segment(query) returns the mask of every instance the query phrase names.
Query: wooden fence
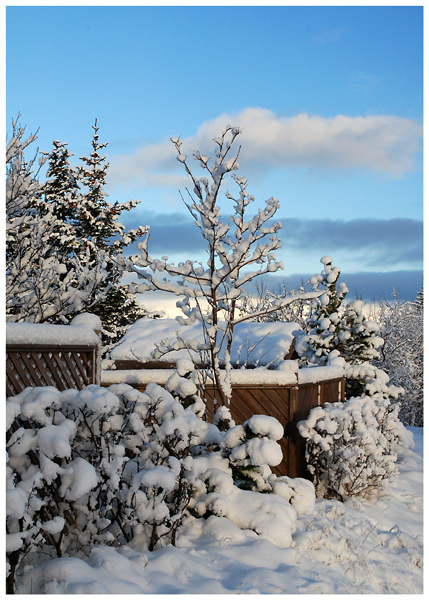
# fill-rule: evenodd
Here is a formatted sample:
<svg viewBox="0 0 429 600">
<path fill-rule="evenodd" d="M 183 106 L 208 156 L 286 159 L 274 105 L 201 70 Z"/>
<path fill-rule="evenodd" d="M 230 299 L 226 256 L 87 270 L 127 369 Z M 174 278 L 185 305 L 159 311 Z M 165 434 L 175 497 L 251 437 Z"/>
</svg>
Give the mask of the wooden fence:
<svg viewBox="0 0 429 600">
<path fill-rule="evenodd" d="M 27 387 L 53 386 L 60 390 L 72 388 L 81 389 L 92 383 L 97 383 L 97 356 L 98 348 L 96 344 L 83 346 L 71 345 L 67 346 L 8 344 L 6 348 L 6 397 L 15 396 Z"/>
<path fill-rule="evenodd" d="M 262 414 L 275 417 L 284 427 L 284 436 L 279 441 L 283 454 L 283 460 L 278 466 L 272 469 L 275 474 L 293 477 L 308 477 L 305 458 L 305 440 L 298 434 L 297 423 L 301 420 L 306 419 L 311 409 L 327 402 L 335 402 L 344 399 L 344 378 L 339 378 L 313 383 L 301 384 L 293 386 L 243 385 L 233 385 L 230 410 L 232 417 L 237 424 L 241 424 L 255 414 Z M 213 420 L 213 389 L 206 388 L 206 400 L 209 421 Z"/>
<path fill-rule="evenodd" d="M 307 418 L 311 409 L 327 402 L 336 402 L 345 398 L 344 376 L 330 379 L 322 379 L 315 383 L 291 383 L 282 385 L 274 384 L 232 384 L 232 396 L 230 408 L 233 419 L 237 424 L 241 424 L 255 414 L 262 414 L 275 417 L 284 427 L 284 436 L 279 441 L 283 455 L 283 461 L 276 467 L 272 469 L 274 473 L 291 477 L 308 477 L 305 456 L 305 440 L 299 435 L 297 427 L 298 422 Z M 103 371 L 101 381 L 103 386 L 108 386 L 113 383 L 126 382 L 140 391 L 144 391 L 148 382 L 152 381 L 163 386 L 169 377 L 168 370 L 155 369 L 147 372 L 143 369 L 127 370 Z M 213 421 L 214 408 L 213 403 L 213 388 L 206 387 L 205 398 L 209 422 Z"/>
</svg>

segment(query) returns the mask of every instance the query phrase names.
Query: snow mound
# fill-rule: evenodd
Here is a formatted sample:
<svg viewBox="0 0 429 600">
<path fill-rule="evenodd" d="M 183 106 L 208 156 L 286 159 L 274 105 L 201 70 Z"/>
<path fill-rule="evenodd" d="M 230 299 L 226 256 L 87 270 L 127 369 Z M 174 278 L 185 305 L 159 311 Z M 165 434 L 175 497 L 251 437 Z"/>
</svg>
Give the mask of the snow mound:
<svg viewBox="0 0 429 600">
<path fill-rule="evenodd" d="M 292 331 L 299 329 L 297 323 L 266 323 L 244 322 L 236 325 L 234 329 L 234 335 L 231 353 L 231 362 L 233 366 L 239 366 L 245 364 L 250 367 L 263 366 L 278 366 L 289 352 L 294 338 Z M 203 329 L 201 323 L 197 321 L 190 325 L 180 325 L 176 319 L 152 319 L 142 318 L 137 321 L 126 333 L 119 345 L 111 351 L 112 360 L 138 360 L 142 362 L 148 362 L 153 360 L 152 355 L 160 341 L 168 338 L 171 343 L 176 340 L 176 336 L 193 342 L 204 343 Z M 196 357 L 195 350 L 176 350 L 169 352 L 158 360 L 171 362 L 181 358 L 189 359 L 189 355 Z M 224 360 L 222 351 L 219 359 Z"/>
</svg>

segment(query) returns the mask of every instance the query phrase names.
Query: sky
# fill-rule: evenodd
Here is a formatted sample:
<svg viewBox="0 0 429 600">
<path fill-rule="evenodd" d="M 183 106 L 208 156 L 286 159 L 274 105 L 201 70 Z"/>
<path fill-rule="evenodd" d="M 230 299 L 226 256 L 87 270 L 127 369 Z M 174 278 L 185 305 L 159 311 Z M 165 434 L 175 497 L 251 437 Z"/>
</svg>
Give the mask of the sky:
<svg viewBox="0 0 429 600">
<path fill-rule="evenodd" d="M 6 8 L 6 133 L 19 112 L 28 132 L 38 131 L 39 150 L 50 151 L 53 140 L 66 141 L 75 161 L 89 153 L 94 121 L 99 125 L 100 141 L 107 142 L 109 201 L 141 200 L 141 204 L 123 219 L 125 226 L 151 225 L 150 252 L 153 256 L 169 255 L 170 260 L 204 260 L 204 247 L 182 199 L 189 182 L 169 138 L 180 137 L 184 154 L 191 158 L 195 149 L 210 154 L 214 151 L 213 139 L 228 125 L 242 127 L 239 175 L 248 178 L 248 190 L 256 197 L 249 217 L 273 195 L 281 202 L 275 220 L 280 222 L 282 247 L 276 254 L 286 268 L 264 281 L 274 292 L 283 281 L 289 290 L 323 269 L 318 259 L 329 254 L 340 268 L 351 295 L 371 299 L 390 298 L 394 287 L 405 300 L 417 295 L 423 277 L 423 8 L 416 6 L 41 6 L 15 6 Z M 225 197 L 220 205 L 226 219 L 233 209 Z"/>
</svg>

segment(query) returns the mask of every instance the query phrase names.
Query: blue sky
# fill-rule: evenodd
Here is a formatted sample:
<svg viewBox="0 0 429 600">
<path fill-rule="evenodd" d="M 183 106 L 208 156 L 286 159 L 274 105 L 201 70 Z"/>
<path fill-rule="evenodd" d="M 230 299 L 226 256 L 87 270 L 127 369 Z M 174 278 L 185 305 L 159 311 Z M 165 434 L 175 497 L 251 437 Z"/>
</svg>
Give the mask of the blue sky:
<svg viewBox="0 0 429 600">
<path fill-rule="evenodd" d="M 141 205 L 124 219 L 127 226 L 151 225 L 152 255 L 168 255 L 173 260 L 204 257 L 203 250 L 179 193 L 187 183 L 168 138 L 180 135 L 187 155 L 199 148 L 207 153 L 214 147 L 209 141 L 227 124 L 243 126 L 240 174 L 248 178 L 248 190 L 256 196 L 255 209 L 273 195 L 280 200 L 282 250 L 276 254 L 285 262 L 285 271 L 270 280 L 273 288 L 284 280 L 287 286 L 321 270 L 320 257 L 329 253 L 340 268 L 351 293 L 368 297 L 389 296 L 394 286 L 405 299 L 416 294 L 422 281 L 423 205 L 422 129 L 423 113 L 423 11 L 421 7 L 343 7 L 117 6 L 8 6 L 6 13 L 7 132 L 18 111 L 29 132 L 39 128 L 39 149 L 50 151 L 54 138 L 68 143 L 76 158 L 88 153 L 94 119 L 98 119 L 101 140 L 109 143 L 106 152 L 109 161 L 108 190 L 111 200 L 141 199 Z M 225 216 L 230 213 L 226 201 L 222 206 Z"/>
</svg>

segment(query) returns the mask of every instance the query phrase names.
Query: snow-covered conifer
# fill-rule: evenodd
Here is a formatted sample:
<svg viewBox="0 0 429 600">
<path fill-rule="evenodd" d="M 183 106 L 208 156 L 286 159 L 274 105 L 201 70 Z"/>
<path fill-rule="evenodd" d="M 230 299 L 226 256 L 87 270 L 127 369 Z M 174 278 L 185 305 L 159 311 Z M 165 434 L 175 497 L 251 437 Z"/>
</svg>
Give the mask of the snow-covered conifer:
<svg viewBox="0 0 429 600">
<path fill-rule="evenodd" d="M 52 244 L 64 250 L 64 255 L 71 250 L 79 248 L 79 242 L 76 236 L 74 227 L 77 221 L 77 208 L 80 202 L 80 188 L 76 171 L 70 164 L 70 159 L 73 155 L 68 151 L 67 144 L 54 139 L 52 151 L 48 156 L 47 180 L 41 188 L 41 195 L 37 204 L 38 211 L 43 216 L 49 212 L 56 220 L 52 236 Z"/>
<path fill-rule="evenodd" d="M 274 418 L 266 415 L 254 415 L 242 424 L 231 427 L 224 435 L 221 447 L 223 456 L 228 458 L 229 463 L 235 483 L 242 489 L 246 489 L 264 492 L 273 491 L 267 479 L 271 473 L 270 466 L 277 466 L 282 460 L 282 450 L 277 442 L 284 434 L 283 426 Z"/>
<path fill-rule="evenodd" d="M 324 267 L 320 275 L 312 277 L 310 282 L 315 288 L 324 290 L 322 295 L 313 301 L 313 308 L 306 327 L 307 333 L 302 335 L 297 346 L 297 350 L 305 361 L 311 364 L 325 364 L 328 356 L 332 350 L 338 350 L 345 360 L 350 363 L 359 362 L 373 358 L 376 354 L 373 345 L 383 343 L 374 335 L 377 330 L 377 325 L 368 321 L 362 312 L 362 302 L 356 301 L 347 306 L 345 299 L 349 289 L 343 282 L 339 283 L 340 269 L 333 266 L 331 257 L 324 256 L 321 260 Z"/>
<path fill-rule="evenodd" d="M 115 343 L 130 324 L 146 313 L 120 281 L 123 271 L 123 249 L 143 234 L 144 228 L 126 231 L 118 219 L 121 212 L 131 210 L 138 202 L 111 205 L 106 201 L 103 189 L 108 165 L 100 152 L 106 145 L 98 143 L 98 126 L 94 126 L 92 152 L 89 158 L 82 157 L 85 167 L 74 168 L 71 164 L 71 155 L 65 143 L 55 140 L 51 154 L 43 153 L 38 169 L 34 171 L 37 157 L 30 161 L 25 161 L 24 150 L 37 138 L 33 134 L 24 140 L 24 129 L 14 122 L 12 135 L 7 147 L 7 312 L 10 320 L 42 322 L 66 322 L 77 313 L 89 309 L 103 318 L 102 338 L 105 343 Z M 37 180 L 40 166 L 48 159 L 47 180 L 42 184 Z"/>
<path fill-rule="evenodd" d="M 89 267 L 87 260 L 79 260 L 69 245 L 73 245 L 69 226 L 63 227 L 56 215 L 52 204 L 46 206 L 42 213 L 37 208 L 40 200 L 42 186 L 38 180 L 39 171 L 45 160 L 43 156 L 37 161 L 37 150 L 35 157 L 28 162 L 25 158 L 25 151 L 37 138 L 33 134 L 24 140 L 24 129 L 14 121 L 12 136 L 7 145 L 6 182 L 7 217 L 6 224 L 6 310 L 7 318 L 12 321 L 53 322 L 63 322 L 67 320 L 67 315 L 81 311 L 87 304 L 93 290 L 107 275 L 101 264 Z M 64 251 L 58 242 L 60 230 L 65 234 L 64 242 L 69 250 L 66 264 L 64 260 Z"/>
<path fill-rule="evenodd" d="M 364 312 L 364 305 L 362 301 L 357 300 L 347 303 L 345 299 L 348 292 L 346 284 L 338 281 L 340 274 L 340 267 L 333 266 L 331 257 L 325 256 L 320 259 L 324 267 L 320 275 L 311 278 L 310 282 L 315 288 L 325 290 L 320 296 L 314 300 L 311 314 L 306 327 L 306 331 L 301 334 L 296 345 L 296 350 L 305 364 L 325 365 L 333 351 L 337 351 L 347 364 L 346 375 L 346 396 L 359 395 L 364 392 L 365 383 L 355 379 L 350 365 L 361 365 L 377 359 L 383 343 L 379 330 L 379 325 L 374 321 L 368 319 Z"/>
</svg>

